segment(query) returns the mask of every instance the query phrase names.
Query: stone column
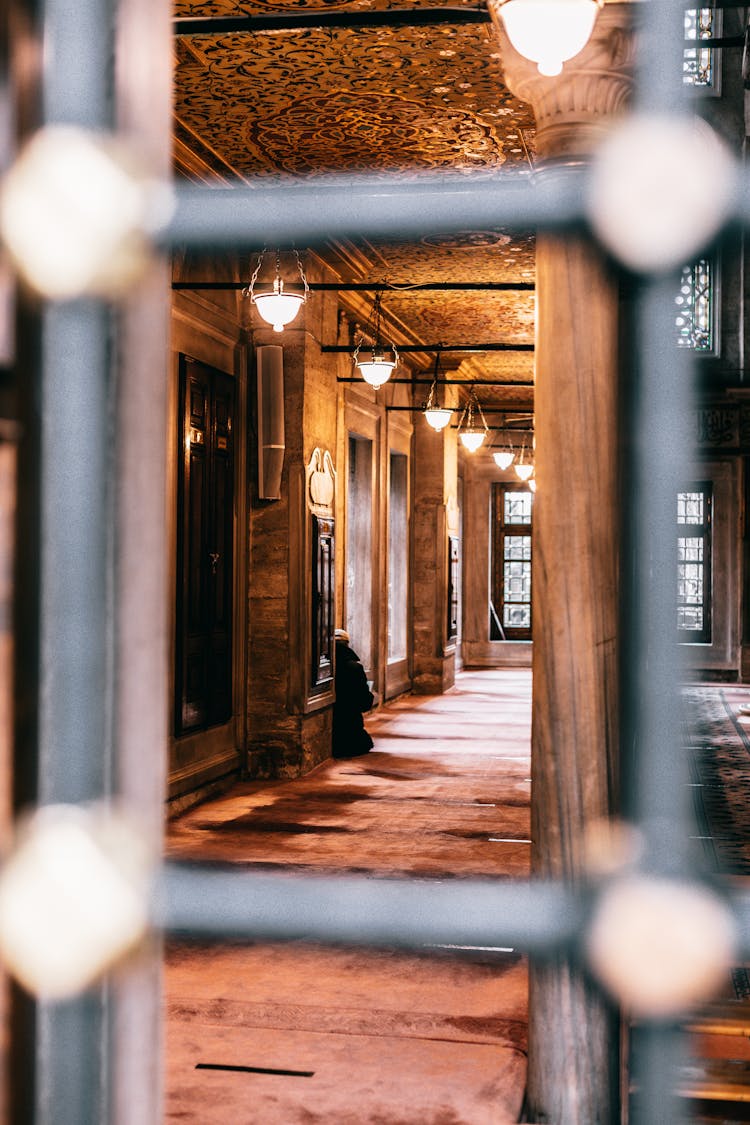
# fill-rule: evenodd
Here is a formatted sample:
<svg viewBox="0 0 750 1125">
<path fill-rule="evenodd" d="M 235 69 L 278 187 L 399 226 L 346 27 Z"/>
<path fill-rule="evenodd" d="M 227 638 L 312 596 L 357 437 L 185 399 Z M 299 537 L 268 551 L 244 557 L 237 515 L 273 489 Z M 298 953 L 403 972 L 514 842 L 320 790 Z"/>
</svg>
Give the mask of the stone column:
<svg viewBox="0 0 750 1125">
<path fill-rule="evenodd" d="M 618 660 L 617 656 L 619 516 L 618 489 L 618 296 L 616 282 L 597 248 L 583 237 L 539 235 L 537 246 L 536 402 L 536 495 L 534 521 L 533 698 L 532 749 L 532 867 L 535 875 L 575 881 L 585 872 L 584 842 L 587 826 L 617 809 Z M 550 965 L 532 965 L 530 985 L 529 1119 L 564 1125 L 607 1123 L 619 1120 L 619 1040 L 617 1020 L 567 959 Z M 535 109 L 540 176 L 565 176 L 566 170 L 585 161 L 628 100 L 631 45 L 627 4 L 605 4 L 588 45 L 555 79 L 544 78 L 512 49 L 500 27 L 507 86 Z"/>
<path fill-rule="evenodd" d="M 456 509 L 457 479 L 457 447 L 456 430 L 449 428 L 436 434 L 422 418 L 417 418 L 414 436 L 413 542 L 413 691 L 438 695 L 453 685 L 455 678 L 455 642 L 447 642 L 447 601 L 448 577 L 447 540 L 451 515 Z"/>
</svg>

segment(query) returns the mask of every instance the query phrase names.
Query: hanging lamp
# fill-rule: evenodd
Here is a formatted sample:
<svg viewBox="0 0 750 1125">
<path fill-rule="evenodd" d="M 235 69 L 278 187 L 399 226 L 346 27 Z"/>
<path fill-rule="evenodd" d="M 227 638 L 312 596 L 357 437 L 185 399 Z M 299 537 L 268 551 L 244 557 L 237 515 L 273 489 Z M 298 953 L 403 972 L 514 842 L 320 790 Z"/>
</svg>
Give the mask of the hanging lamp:
<svg viewBox="0 0 750 1125">
<path fill-rule="evenodd" d="M 501 18 L 511 43 L 518 53 L 537 64 L 539 74 L 552 77 L 560 74 L 564 62 L 574 57 L 585 47 L 592 33 L 597 14 L 602 6 L 603 0 L 490 0 L 490 5 Z"/>
<path fill-rule="evenodd" d="M 533 462 L 529 462 L 525 461 L 526 447 L 524 443 L 518 462 L 513 466 L 517 475 L 522 481 L 528 481 L 534 472 L 534 467 Z"/>
<path fill-rule="evenodd" d="M 428 395 L 423 407 L 423 414 L 429 425 L 437 432 L 442 431 L 449 423 L 453 412 L 451 407 L 440 406 L 439 399 L 438 381 L 440 352 L 440 347 L 437 348 L 433 376 Z"/>
<path fill-rule="evenodd" d="M 493 452 L 493 458 L 498 468 L 505 470 L 511 466 L 515 458 L 515 453 L 511 441 L 506 441 L 506 448 Z M 503 427 L 507 425 L 507 419 L 506 415 L 501 415 L 501 424 Z"/>
<path fill-rule="evenodd" d="M 488 427 L 480 405 L 476 397 L 474 387 L 472 386 L 468 401 L 462 415 L 458 428 L 458 435 L 465 448 L 472 453 L 478 450 L 483 443 L 488 433 Z"/>
<path fill-rule="evenodd" d="M 244 296 L 249 297 L 264 320 L 273 326 L 274 331 L 279 332 L 293 320 L 306 300 L 308 291 L 308 284 L 299 254 L 295 248 L 294 253 L 303 287 L 303 293 L 285 290 L 285 285 L 280 273 L 280 251 L 276 250 L 275 275 L 271 289 L 259 292 L 255 292 L 255 286 L 265 252 L 261 252 L 249 285 L 242 291 Z"/>
<path fill-rule="evenodd" d="M 501 450 L 493 453 L 493 457 L 498 468 L 504 470 L 509 468 L 515 459 L 515 453 L 510 447 L 506 450 Z"/>
<path fill-rule="evenodd" d="M 393 343 L 384 345 L 381 341 L 381 292 L 377 290 L 371 313 L 364 331 L 364 335 L 372 337 L 372 345 L 363 351 L 364 338 L 360 339 L 353 353 L 353 359 L 365 382 L 377 389 L 387 382 L 398 362 L 398 351 Z"/>
</svg>

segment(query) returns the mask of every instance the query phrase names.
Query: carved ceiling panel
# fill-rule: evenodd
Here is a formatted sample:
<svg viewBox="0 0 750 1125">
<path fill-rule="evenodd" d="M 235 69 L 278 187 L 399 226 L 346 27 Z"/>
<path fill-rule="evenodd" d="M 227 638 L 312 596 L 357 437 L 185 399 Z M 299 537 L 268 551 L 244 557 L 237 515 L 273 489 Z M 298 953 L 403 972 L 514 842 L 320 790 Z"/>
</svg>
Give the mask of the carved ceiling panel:
<svg viewBox="0 0 750 1125">
<path fill-rule="evenodd" d="M 528 174 L 534 159 L 534 124 L 531 108 L 514 97 L 504 84 L 499 51 L 490 24 L 447 24 L 421 27 L 338 28 L 186 36 L 176 39 L 175 94 L 176 161 L 179 171 L 203 180 L 268 182 L 333 174 L 340 177 L 399 173 L 408 178 L 431 172 L 475 177 Z M 442 281 L 534 283 L 534 235 L 494 230 L 468 230 L 457 235 L 426 237 L 415 243 L 336 243 L 323 255 L 341 280 L 404 285 Z M 400 342 L 478 343 L 495 341 L 533 343 L 534 333 L 534 291 L 512 291 L 384 293 L 383 312 L 401 331 Z M 330 13 L 391 8 L 390 0 L 175 0 L 176 17 L 262 15 L 320 9 Z M 445 355 L 440 368 L 468 381 L 531 379 L 534 368 L 531 352 Z M 373 299 L 370 293 L 343 303 L 351 316 Z M 510 401 L 504 389 L 482 391 L 488 402 Z M 410 0 L 409 7 L 435 6 L 436 0 Z M 474 0 L 451 0 L 450 7 L 475 7 Z M 509 391 L 513 402 L 528 393 L 520 388 Z"/>
<path fill-rule="evenodd" d="M 449 27 L 303 30 L 251 35 L 196 36 L 178 40 L 175 109 L 178 119 L 244 177 L 306 176 L 337 172 L 396 171 L 409 175 L 440 168 L 460 173 L 494 172 L 506 163 L 528 167 L 523 134 L 532 128 L 531 111 L 504 88 L 497 49 L 489 25 Z"/>
</svg>

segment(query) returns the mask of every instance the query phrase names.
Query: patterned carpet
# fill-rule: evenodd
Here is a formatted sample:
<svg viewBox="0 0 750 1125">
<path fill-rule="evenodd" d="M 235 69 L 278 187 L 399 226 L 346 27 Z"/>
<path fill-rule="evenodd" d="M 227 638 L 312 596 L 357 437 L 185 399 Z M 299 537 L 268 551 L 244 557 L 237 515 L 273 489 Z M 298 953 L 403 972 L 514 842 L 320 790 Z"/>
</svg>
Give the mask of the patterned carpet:
<svg viewBox="0 0 750 1125">
<path fill-rule="evenodd" d="M 711 686 L 686 688 L 685 697 L 689 707 L 689 744 L 692 750 L 693 786 L 698 832 L 704 846 L 707 862 L 713 870 L 726 875 L 750 876 L 750 715 L 742 715 L 739 708 L 750 705 L 750 691 L 744 688 Z"/>
</svg>

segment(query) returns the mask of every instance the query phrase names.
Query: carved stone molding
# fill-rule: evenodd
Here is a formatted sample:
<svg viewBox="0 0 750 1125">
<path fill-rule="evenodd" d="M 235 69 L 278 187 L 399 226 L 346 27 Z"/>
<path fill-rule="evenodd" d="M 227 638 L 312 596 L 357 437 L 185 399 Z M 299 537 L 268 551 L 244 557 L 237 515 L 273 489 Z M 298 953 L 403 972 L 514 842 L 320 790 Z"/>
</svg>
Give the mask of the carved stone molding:
<svg viewBox="0 0 750 1125">
<path fill-rule="evenodd" d="M 632 25 L 633 5 L 628 3 L 605 4 L 598 16 L 591 38 L 579 55 L 564 63 L 562 75 L 552 78 L 541 75 L 535 64 L 521 56 L 511 45 L 495 5 L 490 5 L 493 23 L 501 45 L 506 86 L 518 97 L 532 106 L 537 122 L 536 146 L 539 157 L 544 160 L 581 159 L 589 156 L 613 122 L 627 108 L 633 85 L 633 65 L 635 54 L 635 35 Z"/>
<path fill-rule="evenodd" d="M 336 473 L 330 451 L 323 452 L 316 446 L 306 467 L 307 497 L 308 507 L 312 514 L 321 518 L 329 519 L 333 517 L 336 479 Z"/>
</svg>

